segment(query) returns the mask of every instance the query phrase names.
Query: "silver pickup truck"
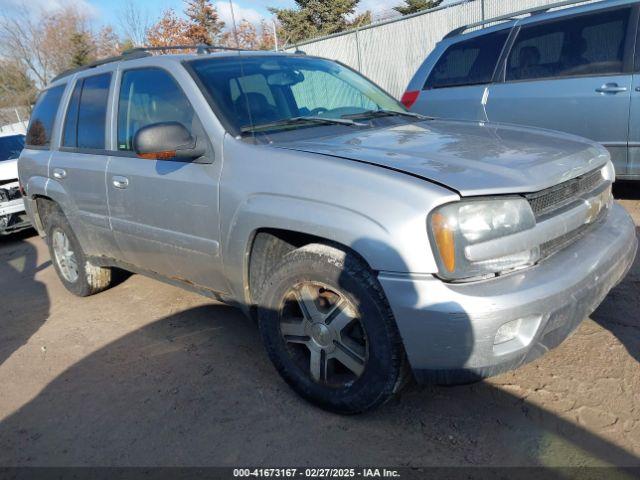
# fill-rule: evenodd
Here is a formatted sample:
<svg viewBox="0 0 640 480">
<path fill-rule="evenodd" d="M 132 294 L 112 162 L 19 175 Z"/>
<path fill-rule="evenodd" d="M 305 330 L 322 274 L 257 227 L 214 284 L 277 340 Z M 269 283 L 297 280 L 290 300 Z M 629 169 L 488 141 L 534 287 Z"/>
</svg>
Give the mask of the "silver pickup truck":
<svg viewBox="0 0 640 480">
<path fill-rule="evenodd" d="M 112 267 L 141 273 L 235 305 L 257 318 L 266 349 L 278 372 L 300 395 L 324 408 L 341 413 L 359 413 L 378 406 L 397 392 L 412 374 L 420 382 L 454 383 L 475 381 L 530 361 L 566 339 L 624 276 L 635 258 L 637 243 L 635 227 L 627 213 L 613 201 L 611 189 L 615 174 L 608 152 L 599 144 L 564 134 L 521 127 L 458 121 L 439 121 L 411 113 L 382 90 L 349 68 L 328 60 L 300 55 L 248 52 L 209 53 L 202 47 L 200 54 L 160 55 L 141 50 L 59 76 L 38 98 L 18 166 L 29 215 L 49 245 L 53 263 L 63 284 L 75 295 L 92 295 L 110 286 Z"/>
</svg>

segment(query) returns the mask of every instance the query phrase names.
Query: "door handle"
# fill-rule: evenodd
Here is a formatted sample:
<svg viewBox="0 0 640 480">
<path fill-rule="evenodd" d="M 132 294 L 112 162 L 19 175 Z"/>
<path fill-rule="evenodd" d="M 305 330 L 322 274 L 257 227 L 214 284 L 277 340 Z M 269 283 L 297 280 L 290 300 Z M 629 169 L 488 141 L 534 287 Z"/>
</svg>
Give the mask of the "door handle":
<svg viewBox="0 0 640 480">
<path fill-rule="evenodd" d="M 57 179 L 65 179 L 67 176 L 67 171 L 61 168 L 54 168 L 53 171 L 53 177 Z"/>
<path fill-rule="evenodd" d="M 126 177 L 118 176 L 114 176 L 112 179 L 112 183 L 115 188 L 122 189 L 126 189 L 129 185 L 129 181 Z"/>
<path fill-rule="evenodd" d="M 607 83 L 596 89 L 596 92 L 601 93 L 613 93 L 611 94 L 622 93 L 628 91 L 628 87 L 620 86 L 616 83 Z"/>
</svg>

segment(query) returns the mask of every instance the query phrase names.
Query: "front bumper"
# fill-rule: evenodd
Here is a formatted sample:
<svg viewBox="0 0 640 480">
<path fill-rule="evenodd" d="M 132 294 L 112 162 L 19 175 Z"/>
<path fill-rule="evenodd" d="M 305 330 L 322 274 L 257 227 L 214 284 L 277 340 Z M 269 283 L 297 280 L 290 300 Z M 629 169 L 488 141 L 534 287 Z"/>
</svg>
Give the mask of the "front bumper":
<svg viewBox="0 0 640 480">
<path fill-rule="evenodd" d="M 0 235 L 12 233 L 30 227 L 30 222 L 25 210 L 25 205 L 23 199 L 21 198 L 0 204 Z M 7 221 L 1 221 L 5 216 Z"/>
<path fill-rule="evenodd" d="M 616 284 L 624 277 L 633 264 L 638 244 L 634 223 L 624 209 L 616 203 L 603 222 L 573 244 L 532 268 L 498 278 L 466 284 L 446 283 L 430 275 L 421 276 L 381 273 L 379 278 L 396 319 L 411 366 L 418 381 L 450 384 L 471 382 L 515 368 L 540 356 L 566 339 L 588 315 L 592 313 Z M 502 325 L 521 319 L 514 339 L 495 345 L 496 334 Z"/>
</svg>

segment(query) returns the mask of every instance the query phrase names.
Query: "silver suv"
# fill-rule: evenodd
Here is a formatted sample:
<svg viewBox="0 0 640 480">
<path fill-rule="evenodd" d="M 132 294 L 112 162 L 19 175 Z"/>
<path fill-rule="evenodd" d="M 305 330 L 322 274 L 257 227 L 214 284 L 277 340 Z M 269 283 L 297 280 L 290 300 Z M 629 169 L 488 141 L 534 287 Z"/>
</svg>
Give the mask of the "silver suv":
<svg viewBox="0 0 640 480">
<path fill-rule="evenodd" d="M 112 267 L 142 273 L 235 305 L 257 318 L 267 352 L 282 377 L 303 397 L 334 412 L 353 413 L 369 410 L 391 397 L 412 374 L 419 380 L 446 383 L 468 382 L 514 368 L 559 344 L 591 313 L 632 265 L 637 246 L 634 224 L 624 210 L 613 202 L 611 192 L 614 171 L 608 152 L 598 144 L 559 133 L 459 121 L 437 121 L 407 112 L 398 102 L 362 76 L 336 62 L 300 55 L 248 52 L 154 55 L 140 51 L 59 77 L 39 96 L 18 165 L 28 213 L 49 245 L 53 263 L 64 286 L 77 296 L 91 295 L 110 287 Z"/>
<path fill-rule="evenodd" d="M 468 31 L 481 24 L 458 28 L 445 37 L 428 57 L 410 82 L 403 101 L 415 112 L 445 118 L 511 123 L 552 129 L 586 137 L 602 144 L 610 151 L 619 179 L 640 180 L 640 37 L 638 33 L 640 0 L 609 0 L 556 11 L 535 10 L 523 18 L 483 22 L 494 26 L 478 31 Z"/>
</svg>

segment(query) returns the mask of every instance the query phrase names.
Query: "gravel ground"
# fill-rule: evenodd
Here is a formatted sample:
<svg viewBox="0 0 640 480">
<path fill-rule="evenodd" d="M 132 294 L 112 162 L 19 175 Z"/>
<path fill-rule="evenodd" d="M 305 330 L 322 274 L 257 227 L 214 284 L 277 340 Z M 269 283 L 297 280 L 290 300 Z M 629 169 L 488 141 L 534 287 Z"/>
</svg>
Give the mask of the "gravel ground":
<svg viewBox="0 0 640 480">
<path fill-rule="evenodd" d="M 541 359 L 518 370 L 477 384 L 457 387 L 408 387 L 398 399 L 367 415 L 340 418 L 304 403 L 280 380 L 262 350 L 255 325 L 234 309 L 140 276 L 132 276 L 117 287 L 94 297 L 79 300 L 66 292 L 56 278 L 43 241 L 31 232 L 0 240 L 0 465 L 46 466 L 365 465 L 545 465 L 640 465 L 640 260 L 628 276 L 570 339 Z M 617 185 L 616 193 L 640 226 L 640 184 Z"/>
</svg>

